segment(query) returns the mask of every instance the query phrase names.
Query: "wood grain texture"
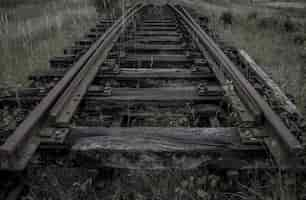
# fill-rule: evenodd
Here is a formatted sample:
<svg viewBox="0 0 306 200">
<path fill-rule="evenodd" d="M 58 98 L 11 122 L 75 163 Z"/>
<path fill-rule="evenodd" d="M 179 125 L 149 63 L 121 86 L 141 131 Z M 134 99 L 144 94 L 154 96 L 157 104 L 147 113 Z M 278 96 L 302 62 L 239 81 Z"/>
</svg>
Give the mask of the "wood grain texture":
<svg viewBox="0 0 306 200">
<path fill-rule="evenodd" d="M 203 151 L 221 149 L 226 149 L 240 145 L 240 139 L 236 128 L 171 128 L 149 127 L 118 128 L 102 128 L 104 127 L 92 128 L 85 127 L 83 128 L 77 128 L 73 129 L 71 137 L 76 141 L 73 147 L 74 150 L 87 151 L 96 150 L 115 151 L 144 152 L 142 151 L 155 152 Z"/>
<path fill-rule="evenodd" d="M 107 167 L 131 169 L 157 170 L 170 169 L 181 169 L 186 170 L 206 166 L 225 169 L 239 169 L 251 165 L 252 153 L 256 156 L 262 156 L 259 152 L 263 152 L 264 148 L 257 146 L 246 146 L 242 145 L 236 128 L 172 128 L 150 127 L 116 128 L 88 127 L 73 128 L 69 139 L 72 143 L 72 151 L 75 159 L 83 164 L 86 163 L 90 166 L 101 167 Z"/>
</svg>

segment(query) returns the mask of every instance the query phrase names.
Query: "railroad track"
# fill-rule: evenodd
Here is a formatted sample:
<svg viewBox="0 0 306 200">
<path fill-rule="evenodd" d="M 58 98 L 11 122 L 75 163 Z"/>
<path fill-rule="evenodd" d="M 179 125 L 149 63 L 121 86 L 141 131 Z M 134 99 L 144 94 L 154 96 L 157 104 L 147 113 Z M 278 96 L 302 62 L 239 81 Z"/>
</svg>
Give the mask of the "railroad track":
<svg viewBox="0 0 306 200">
<path fill-rule="evenodd" d="M 305 126 L 302 116 L 295 107 L 263 71 L 243 52 L 236 52 L 233 58 L 209 36 L 206 26 L 189 14 L 183 7 L 175 5 L 156 6 L 143 4 L 137 4 L 116 21 L 101 19 L 83 40 L 76 42 L 74 46 L 65 49 L 65 55 L 51 59 L 49 71 L 35 73 L 29 77 L 31 81 L 30 87 L 6 92 L 0 97 L 0 107 L 9 111 L 17 108 L 22 111 L 16 128 L 5 127 L 1 129 L 0 170 L 19 171 L 24 170 L 35 153 L 45 148 L 49 152 L 64 150 L 68 154 L 72 153 L 75 160 L 82 160 L 91 166 L 137 169 L 163 169 L 168 168 L 191 169 L 203 166 L 211 166 L 222 169 L 279 168 L 291 170 L 304 169 L 304 136 Z"/>
</svg>

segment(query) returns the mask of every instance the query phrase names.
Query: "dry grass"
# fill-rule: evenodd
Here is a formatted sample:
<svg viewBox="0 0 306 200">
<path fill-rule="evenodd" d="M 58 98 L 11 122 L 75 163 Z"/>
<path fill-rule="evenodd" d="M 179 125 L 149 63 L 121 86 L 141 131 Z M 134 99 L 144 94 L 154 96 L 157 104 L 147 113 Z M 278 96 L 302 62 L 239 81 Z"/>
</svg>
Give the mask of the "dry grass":
<svg viewBox="0 0 306 200">
<path fill-rule="evenodd" d="M 13 8 L 0 8 L 0 47 L 1 51 L 0 58 L 0 83 L 12 85 L 19 84 L 23 84 L 27 81 L 27 76 L 37 69 L 46 69 L 48 66 L 48 59 L 52 56 L 62 53 L 62 49 L 78 38 L 94 23 L 93 19 L 97 17 L 96 9 L 89 0 L 84 1 L 80 0 L 71 0 L 59 1 L 55 0 L 37 4 L 31 3 L 25 5 L 21 4 Z"/>
</svg>

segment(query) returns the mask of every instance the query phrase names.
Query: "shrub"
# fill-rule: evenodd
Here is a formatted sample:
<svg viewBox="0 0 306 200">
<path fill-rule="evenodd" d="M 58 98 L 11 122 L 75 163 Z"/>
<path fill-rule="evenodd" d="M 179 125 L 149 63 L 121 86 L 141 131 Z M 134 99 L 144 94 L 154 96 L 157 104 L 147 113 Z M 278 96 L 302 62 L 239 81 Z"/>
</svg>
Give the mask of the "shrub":
<svg viewBox="0 0 306 200">
<path fill-rule="evenodd" d="M 301 45 L 306 44 L 306 34 L 302 32 L 298 32 L 297 34 L 296 32 L 293 38 L 293 42 L 298 45 Z"/>
<path fill-rule="evenodd" d="M 297 30 L 297 26 L 296 25 L 290 18 L 291 17 L 286 17 L 286 19 L 283 23 L 283 27 L 286 32 L 293 32 Z"/>
<path fill-rule="evenodd" d="M 207 24 L 209 23 L 209 18 L 205 16 L 201 16 L 200 18 L 199 16 L 199 20 L 202 22 L 200 23 Z"/>
<path fill-rule="evenodd" d="M 224 25 L 232 25 L 233 23 L 233 15 L 230 11 L 226 11 L 225 13 L 224 11 L 220 17 L 221 22 L 222 21 Z"/>
<path fill-rule="evenodd" d="M 258 25 L 259 27 L 264 29 L 278 26 L 278 22 L 279 20 L 274 17 L 264 17 L 258 20 Z"/>
<path fill-rule="evenodd" d="M 258 15 L 257 11 L 252 11 L 254 12 L 250 12 L 247 17 L 248 21 L 249 20 L 257 19 Z"/>
</svg>

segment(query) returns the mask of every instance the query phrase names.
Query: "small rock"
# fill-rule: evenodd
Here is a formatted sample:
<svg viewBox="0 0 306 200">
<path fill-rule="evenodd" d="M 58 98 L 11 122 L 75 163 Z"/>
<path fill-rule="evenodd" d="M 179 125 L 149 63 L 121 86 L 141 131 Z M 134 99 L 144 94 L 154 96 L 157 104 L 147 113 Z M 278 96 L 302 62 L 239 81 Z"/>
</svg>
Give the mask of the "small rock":
<svg viewBox="0 0 306 200">
<path fill-rule="evenodd" d="M 220 177 L 214 175 L 210 175 L 209 178 L 209 184 L 211 188 L 212 189 L 216 189 L 217 185 L 219 184 L 220 178 Z"/>
<path fill-rule="evenodd" d="M 209 194 L 203 190 L 199 189 L 198 191 L 197 189 L 197 194 L 200 198 L 204 199 L 208 199 Z"/>
<path fill-rule="evenodd" d="M 239 172 L 235 170 L 230 170 L 227 172 L 227 176 L 230 178 L 235 178 L 239 176 Z"/>
<path fill-rule="evenodd" d="M 181 182 L 181 185 L 183 188 L 187 188 L 188 184 L 188 181 L 185 180 Z"/>
</svg>

